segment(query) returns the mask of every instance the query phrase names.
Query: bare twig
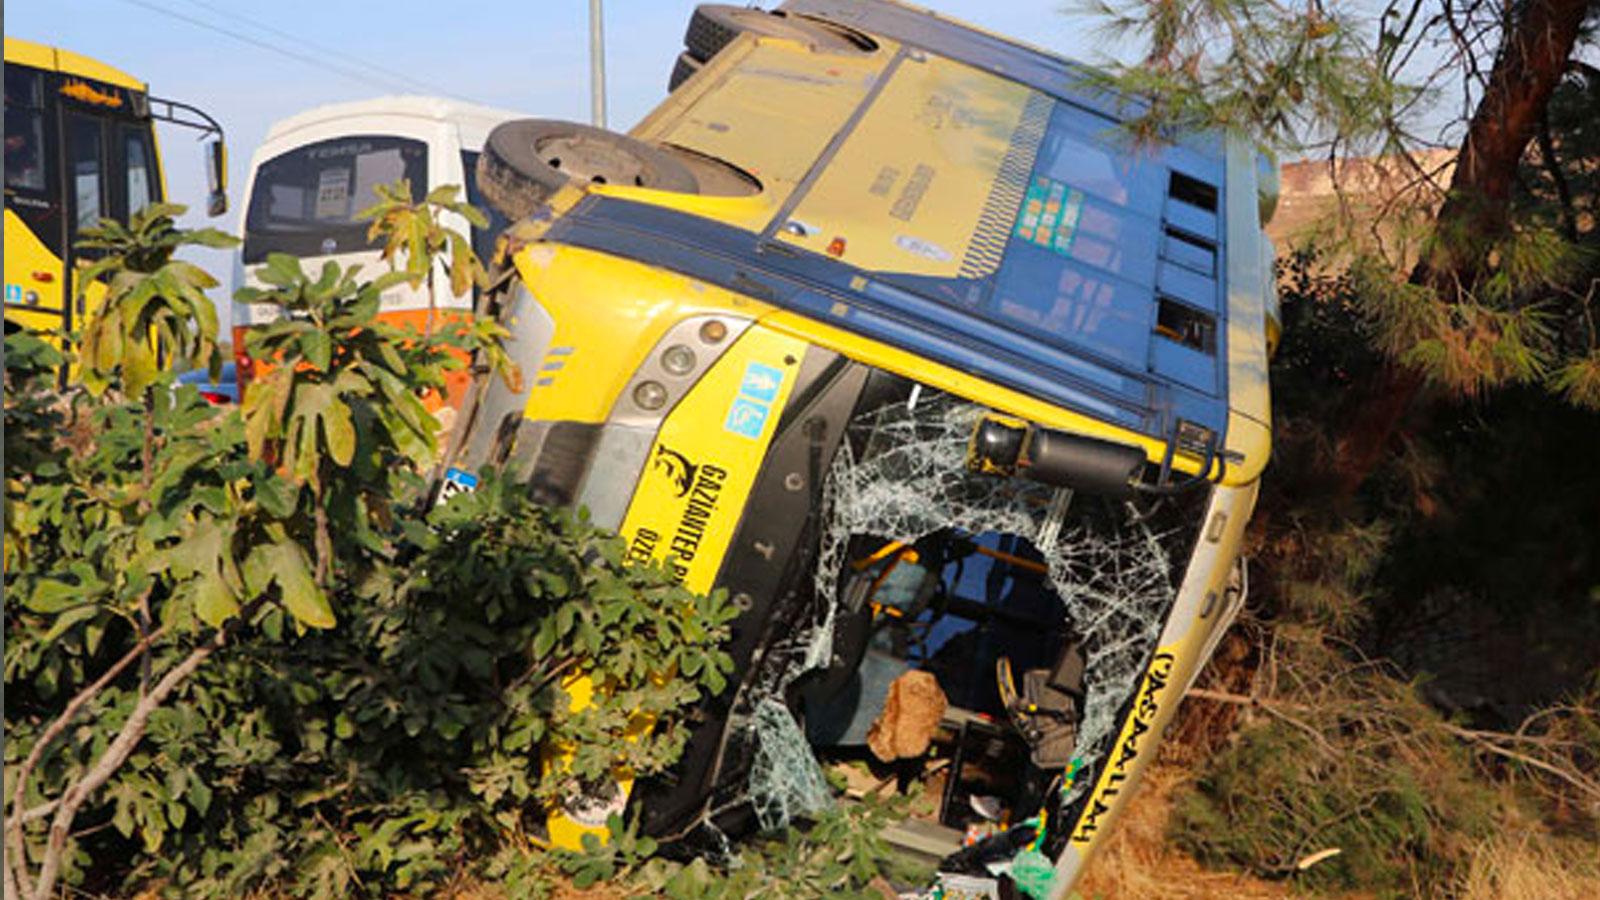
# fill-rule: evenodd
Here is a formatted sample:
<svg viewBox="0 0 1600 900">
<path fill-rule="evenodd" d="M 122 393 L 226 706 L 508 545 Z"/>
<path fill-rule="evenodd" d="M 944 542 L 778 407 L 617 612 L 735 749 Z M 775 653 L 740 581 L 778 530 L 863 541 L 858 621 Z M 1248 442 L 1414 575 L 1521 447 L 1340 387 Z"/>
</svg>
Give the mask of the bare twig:
<svg viewBox="0 0 1600 900">
<path fill-rule="evenodd" d="M 1296 728 L 1311 737 L 1322 750 L 1330 756 L 1339 756 L 1339 751 L 1330 744 L 1320 730 L 1309 724 L 1284 712 L 1285 709 L 1305 710 L 1309 708 L 1302 705 L 1261 699 L 1256 697 L 1206 689 L 1192 688 L 1185 693 L 1188 697 L 1245 706 L 1258 709 Z"/>
<path fill-rule="evenodd" d="M 165 633 L 166 627 L 162 626 L 144 637 L 97 679 L 73 696 L 59 715 L 43 731 L 16 772 L 12 798 L 12 814 L 5 822 L 7 853 L 15 860 L 26 860 L 22 828 L 26 822 L 45 815 L 57 805 L 51 802 L 24 812 L 27 782 L 49 745 L 64 732 L 78 712 L 93 700 L 131 664 L 145 655 L 151 645 Z M 17 868 L 15 874 L 17 885 L 23 894 L 33 894 L 24 863 Z"/>
<path fill-rule="evenodd" d="M 38 805 L 28 809 L 17 820 L 24 824 L 49 816 L 59 805 L 59 798 Z"/>
<path fill-rule="evenodd" d="M 143 695 L 117 735 L 91 768 L 63 792 L 52 823 L 37 883 L 32 893 L 33 900 L 47 900 L 51 895 L 75 816 L 82 804 L 122 766 L 142 738 L 150 716 L 201 664 L 225 644 L 228 637 L 240 622 L 248 621 L 265 598 L 257 598 L 245 607 L 238 615 L 224 623 L 211 638 L 192 650 L 186 658 L 167 672 L 147 694 Z"/>
<path fill-rule="evenodd" d="M 1445 733 L 1470 742 L 1490 753 L 1534 768 L 1566 783 L 1585 795 L 1600 801 L 1600 783 L 1571 768 L 1512 749 L 1510 745 L 1520 744 L 1548 747 L 1561 742 L 1522 733 L 1507 733 L 1466 728 L 1442 721 L 1439 726 Z M 1216 702 L 1226 703 L 1259 709 L 1313 736 L 1317 742 L 1331 753 L 1336 753 L 1319 732 L 1306 723 L 1288 715 L 1284 710 L 1309 710 L 1307 705 L 1219 691 L 1195 688 L 1188 691 L 1185 696 Z"/>
<path fill-rule="evenodd" d="M 1501 733 L 1468 729 L 1446 723 L 1442 727 L 1450 734 L 1472 742 L 1488 752 L 1542 771 L 1570 785 L 1581 793 L 1600 801 L 1600 783 L 1586 777 L 1572 770 L 1509 748 L 1504 744 L 1516 742 L 1519 737 Z"/>
</svg>

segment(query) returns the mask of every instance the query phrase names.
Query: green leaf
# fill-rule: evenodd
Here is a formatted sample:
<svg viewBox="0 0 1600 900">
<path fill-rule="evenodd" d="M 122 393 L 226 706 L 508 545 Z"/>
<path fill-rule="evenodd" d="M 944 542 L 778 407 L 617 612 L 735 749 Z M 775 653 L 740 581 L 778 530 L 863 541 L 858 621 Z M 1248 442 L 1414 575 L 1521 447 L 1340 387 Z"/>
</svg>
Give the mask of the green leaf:
<svg viewBox="0 0 1600 900">
<path fill-rule="evenodd" d="M 280 287 L 288 287 L 304 280 L 304 275 L 298 258 L 286 254 L 277 252 L 269 254 L 266 264 L 256 271 L 257 278 L 264 283 Z"/>
<path fill-rule="evenodd" d="M 201 816 L 205 816 L 209 808 L 212 798 L 212 790 L 196 776 L 190 783 L 185 795 L 189 803 Z"/>
<path fill-rule="evenodd" d="M 274 579 L 279 586 L 285 607 L 296 620 L 310 628 L 331 628 L 337 623 L 326 595 L 314 580 L 310 565 L 305 553 L 298 545 L 286 542 L 270 545 L 266 550 L 268 563 Z"/>
<path fill-rule="evenodd" d="M 195 613 L 206 625 L 215 628 L 238 613 L 240 606 L 233 593 L 220 577 L 215 575 L 197 580 L 192 595 L 195 606 Z"/>
<path fill-rule="evenodd" d="M 77 624 L 95 618 L 100 612 L 100 607 L 90 604 L 75 607 L 67 610 L 59 615 L 47 633 L 40 639 L 43 644 L 51 644 Z"/>
<path fill-rule="evenodd" d="M 285 519 L 293 515 L 298 499 L 300 488 L 274 475 L 269 475 L 254 481 L 255 497 L 265 511 L 274 518 Z"/>
<path fill-rule="evenodd" d="M 339 466 L 348 466 L 354 458 L 357 437 L 353 424 L 349 406 L 335 399 L 323 413 L 322 422 L 330 456 Z"/>
<path fill-rule="evenodd" d="M 39 581 L 31 594 L 26 596 L 23 604 L 31 611 L 48 614 L 60 612 L 68 607 L 86 602 L 84 586 L 46 578 Z M 7 514 L 11 514 L 8 507 Z"/>
<path fill-rule="evenodd" d="M 332 345 L 332 340 L 326 332 L 318 330 L 311 330 L 301 335 L 299 342 L 301 351 L 306 361 L 320 371 L 326 371 L 331 361 Z"/>
<path fill-rule="evenodd" d="M 131 801 L 125 796 L 118 799 L 112 821 L 114 828 L 125 838 L 131 837 L 136 827 L 132 814 Z"/>
<path fill-rule="evenodd" d="M 540 626 L 534 637 L 532 644 L 532 654 L 537 659 L 541 659 L 547 656 L 554 645 L 556 637 L 554 623 L 547 618 Z"/>
</svg>

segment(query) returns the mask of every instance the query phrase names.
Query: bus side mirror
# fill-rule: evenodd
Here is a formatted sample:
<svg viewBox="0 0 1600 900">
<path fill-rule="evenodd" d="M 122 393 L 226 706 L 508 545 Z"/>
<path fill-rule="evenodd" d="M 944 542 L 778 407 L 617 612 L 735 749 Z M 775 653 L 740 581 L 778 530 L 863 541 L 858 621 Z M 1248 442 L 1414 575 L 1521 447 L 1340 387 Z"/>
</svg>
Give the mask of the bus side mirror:
<svg viewBox="0 0 1600 900">
<path fill-rule="evenodd" d="M 214 217 L 222 215 L 227 211 L 228 205 L 226 190 L 226 145 L 220 138 L 209 143 L 207 147 L 206 168 L 208 191 L 207 211 L 209 216 Z"/>
</svg>

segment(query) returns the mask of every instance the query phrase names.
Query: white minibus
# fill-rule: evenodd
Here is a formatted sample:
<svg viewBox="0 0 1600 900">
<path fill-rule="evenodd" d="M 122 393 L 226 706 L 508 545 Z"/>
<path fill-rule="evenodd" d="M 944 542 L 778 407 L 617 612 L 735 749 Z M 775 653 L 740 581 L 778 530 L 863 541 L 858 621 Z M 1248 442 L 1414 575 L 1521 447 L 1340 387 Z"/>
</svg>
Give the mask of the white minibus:
<svg viewBox="0 0 1600 900">
<path fill-rule="evenodd" d="M 477 230 L 459 216 L 445 216 L 445 224 L 470 233 L 479 257 L 488 262 L 495 237 L 507 222 L 479 197 L 475 177 L 477 157 L 489 132 L 499 123 L 527 115 L 434 97 L 394 96 L 314 108 L 275 123 L 251 159 L 240 228 L 243 241 L 236 255 L 234 286 L 259 286 L 252 272 L 274 251 L 300 257 L 308 272 L 319 271 L 324 261 L 379 266 L 379 251 L 366 242 L 368 224 L 356 216 L 377 201 L 374 186 L 408 178 L 414 199 L 421 199 L 433 187 L 450 184 L 464 187 L 466 199 L 490 217 L 489 228 Z M 381 317 L 422 330 L 471 312 L 473 297 L 453 298 L 441 271 L 433 280 L 436 287 L 399 285 L 384 292 Z M 242 387 L 249 380 L 251 365 L 244 349 L 245 330 L 270 320 L 273 307 L 233 304 L 233 345 Z M 445 402 L 456 407 L 469 375 L 463 370 L 454 373 Z"/>
</svg>

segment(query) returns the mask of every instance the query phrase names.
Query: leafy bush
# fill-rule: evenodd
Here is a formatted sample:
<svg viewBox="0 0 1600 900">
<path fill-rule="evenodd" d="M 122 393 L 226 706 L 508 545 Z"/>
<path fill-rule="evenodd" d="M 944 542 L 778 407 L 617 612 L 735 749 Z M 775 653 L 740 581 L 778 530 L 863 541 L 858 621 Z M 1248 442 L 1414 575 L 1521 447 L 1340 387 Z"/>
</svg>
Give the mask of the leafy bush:
<svg viewBox="0 0 1600 900">
<path fill-rule="evenodd" d="M 505 846 L 525 846 L 550 802 L 579 790 L 575 779 L 601 780 L 619 766 L 649 775 L 676 759 L 683 731 L 675 713 L 728 670 L 716 647 L 733 608 L 720 597 L 690 596 L 659 568 L 626 567 L 620 542 L 567 515 L 532 503 L 525 488 L 490 477 L 476 493 L 456 497 L 399 537 L 395 565 L 374 567 L 361 583 L 336 592 L 342 623 L 335 629 L 243 648 L 228 663 L 198 675 L 183 715 L 205 722 L 214 743 L 195 743 L 195 727 L 151 730 L 152 757 L 172 760 L 154 781 L 163 783 L 187 771 L 189 786 L 203 785 L 210 810 L 198 827 L 170 828 L 165 851 L 145 859 L 135 878 L 182 886 L 184 896 L 232 896 L 264 880 L 291 885 L 295 895 L 325 897 L 422 888 L 473 868 Z M 609 686 L 604 701 L 579 714 L 567 714 L 562 681 L 579 673 Z M 541 772 L 541 749 L 568 742 L 585 748 L 571 769 Z M 622 738 L 647 710 L 661 726 L 632 742 Z M 655 673 L 696 667 L 700 677 L 657 680 Z"/>
<path fill-rule="evenodd" d="M 1571 597 L 1573 574 L 1592 540 L 1561 526 L 1593 504 L 1549 447 L 1586 448 L 1552 420 L 1552 402 L 1506 397 L 1527 411 L 1510 416 L 1488 404 L 1436 417 L 1429 429 L 1398 446 L 1360 491 L 1338 477 L 1344 438 L 1332 426 L 1357 385 L 1382 372 L 1350 278 L 1332 276 L 1313 254 L 1300 253 L 1279 266 L 1286 321 L 1285 343 L 1274 363 L 1274 466 L 1252 526 L 1255 554 L 1247 628 L 1255 647 L 1234 654 L 1235 672 L 1214 666 L 1201 684 L 1210 697 L 1186 703 L 1184 730 L 1207 749 L 1195 755 L 1196 783 L 1176 801 L 1170 835 L 1199 858 L 1322 889 L 1363 890 L 1384 895 L 1446 895 L 1483 864 L 1480 855 L 1499 833 L 1519 833 L 1541 818 L 1593 838 L 1600 785 L 1592 773 L 1600 753 L 1594 695 L 1576 698 L 1517 723 L 1491 717 L 1499 710 L 1472 705 L 1481 731 L 1452 720 L 1428 702 L 1450 698 L 1464 671 L 1480 668 L 1523 689 L 1516 703 L 1550 703 L 1555 697 L 1530 695 L 1540 669 L 1558 668 L 1554 642 L 1523 641 L 1497 661 L 1447 628 L 1450 613 L 1484 609 L 1495 592 L 1514 608 L 1495 632 L 1509 638 L 1536 617 L 1557 622 L 1583 650 L 1586 593 Z M 1363 652 L 1402 660 L 1408 646 L 1415 661 L 1428 649 L 1447 666 L 1432 680 L 1363 660 Z M 1238 730 L 1218 726 L 1218 699 L 1242 717 Z M 1510 492 L 1539 503 L 1506 504 Z M 1517 528 L 1518 515 L 1545 523 Z M 1519 451 L 1492 452 L 1503 441 Z M 1320 851 L 1339 851 L 1312 864 Z"/>
<path fill-rule="evenodd" d="M 246 301 L 277 306 L 285 314 L 247 339 L 258 375 L 240 408 L 216 409 L 151 365 L 153 351 L 180 365 L 215 361 L 215 319 L 201 290 L 214 282 L 172 254 L 186 243 L 224 244 L 222 235 L 177 230 L 165 205 L 84 234 L 106 253 L 85 277 L 104 281 L 107 299 L 87 324 L 81 381 L 60 392 L 51 381 L 61 356 L 34 335 L 7 336 L 6 630 L 6 894 L 51 897 L 59 880 L 91 891 L 154 884 L 177 896 L 232 896 L 264 885 L 300 896 L 380 895 L 435 886 L 473 861 L 522 847 L 549 803 L 619 776 L 659 773 L 682 750 L 684 711 L 707 691 L 721 690 L 732 661 L 718 649 L 734 611 L 722 596 L 692 597 L 660 569 L 625 565 L 621 543 L 569 515 L 536 506 L 524 489 L 487 475 L 482 490 L 427 512 L 422 473 L 436 461 L 439 427 L 426 402 L 467 352 L 514 380 L 494 321 L 455 322 L 419 335 L 378 321 L 379 294 L 388 283 L 431 279 L 433 251 L 450 250 L 450 288 L 463 293 L 484 275 L 465 242 L 434 225 L 436 210 L 460 210 L 452 189 L 439 189 L 414 208 L 399 184 L 368 212 L 398 271 L 367 281 L 333 264 L 311 277 L 289 256 L 271 256 Z M 592 704 L 574 713 L 563 685 L 581 675 L 596 685 Z M 545 757 L 565 748 L 569 762 L 547 766 Z"/>
<path fill-rule="evenodd" d="M 931 873 L 901 857 L 882 836 L 885 827 L 906 817 L 911 797 L 881 799 L 873 796 L 830 810 L 805 829 L 796 828 L 744 846 L 718 866 L 700 857 L 686 863 L 653 857 L 655 842 L 638 836 L 617 817 L 610 820 L 610 842 L 586 841 L 586 853 L 557 852 L 552 859 L 537 861 L 570 877 L 574 887 L 582 889 L 605 881 L 634 896 L 659 896 L 680 900 L 739 900 L 756 897 L 877 899 L 885 895 L 879 887 L 894 883 L 922 885 L 931 880 Z"/>
</svg>

